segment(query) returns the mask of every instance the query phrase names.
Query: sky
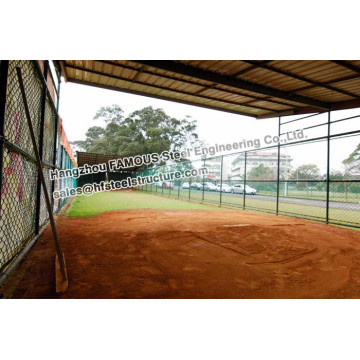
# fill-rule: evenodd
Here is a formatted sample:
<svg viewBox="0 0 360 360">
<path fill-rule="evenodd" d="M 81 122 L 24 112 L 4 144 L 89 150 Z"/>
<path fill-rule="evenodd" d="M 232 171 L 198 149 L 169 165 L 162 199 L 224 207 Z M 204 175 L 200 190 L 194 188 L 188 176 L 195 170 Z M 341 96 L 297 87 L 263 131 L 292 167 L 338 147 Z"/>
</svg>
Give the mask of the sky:
<svg viewBox="0 0 360 360">
<path fill-rule="evenodd" d="M 85 139 L 85 133 L 90 126 L 105 126 L 101 120 L 92 120 L 96 112 L 101 106 L 119 105 L 124 111 L 125 115 L 148 106 L 156 108 L 162 108 L 168 115 L 181 119 L 189 115 L 198 122 L 198 132 L 200 139 L 209 145 L 231 143 L 245 140 L 260 139 L 262 146 L 267 146 L 264 142 L 264 137 L 268 135 L 277 135 L 278 129 L 278 119 L 274 118 L 261 120 L 239 115 L 161 100 L 148 97 L 130 94 L 70 83 L 61 82 L 60 103 L 59 111 L 69 141 L 81 140 Z M 326 170 L 326 142 L 288 147 L 286 151 L 293 159 L 292 165 L 295 167 L 303 164 L 316 163 L 323 174 Z M 338 171 L 342 168 L 342 162 L 355 148 L 360 141 L 360 137 L 354 137 L 332 141 L 331 152 L 331 168 Z M 358 128 L 359 119 L 353 120 L 333 125 L 333 131 L 350 131 Z M 360 115 L 359 109 L 331 113 L 334 119 L 350 116 Z M 312 124 L 326 121 L 326 113 L 318 117 L 301 122 L 302 127 Z M 306 131 L 308 137 L 326 135 L 326 126 L 318 129 Z M 295 130 L 296 122 L 283 128 L 284 131 Z M 285 122 L 288 118 L 283 118 Z"/>
</svg>

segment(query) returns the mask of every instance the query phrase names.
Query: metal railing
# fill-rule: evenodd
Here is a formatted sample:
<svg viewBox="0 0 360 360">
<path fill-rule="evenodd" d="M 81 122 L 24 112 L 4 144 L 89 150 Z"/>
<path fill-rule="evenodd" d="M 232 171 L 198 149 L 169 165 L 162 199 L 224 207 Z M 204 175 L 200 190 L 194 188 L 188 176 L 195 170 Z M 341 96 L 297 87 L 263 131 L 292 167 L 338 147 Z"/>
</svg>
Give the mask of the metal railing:
<svg viewBox="0 0 360 360">
<path fill-rule="evenodd" d="M 340 167 L 337 154 L 351 140 L 353 144 L 352 151 L 360 142 L 360 133 L 358 122 L 360 115 L 337 118 L 346 111 L 317 114 L 307 116 L 283 119 L 279 117 L 278 136 L 282 141 L 286 136 L 288 131 L 298 131 L 300 123 L 305 122 L 304 128 L 311 128 L 308 138 L 298 139 L 289 142 L 281 141 L 275 145 L 241 152 L 193 161 L 187 161 L 138 171 L 135 176 L 152 174 L 188 168 L 208 167 L 211 177 L 186 179 L 171 182 L 171 184 L 148 184 L 139 188 L 140 190 L 173 197 L 239 208 L 315 220 L 328 223 L 360 228 L 360 174 L 360 159 L 358 172 L 333 172 Z M 296 173 L 290 164 L 294 161 L 303 165 L 322 162 L 319 170 L 316 174 Z M 209 181 L 216 186 L 220 184 L 218 191 L 212 191 L 202 184 Z M 258 168 L 263 163 L 263 173 L 257 173 L 253 168 Z M 305 126 L 308 121 L 312 122 L 312 126 Z M 340 128 L 339 123 L 344 124 Z"/>
</svg>

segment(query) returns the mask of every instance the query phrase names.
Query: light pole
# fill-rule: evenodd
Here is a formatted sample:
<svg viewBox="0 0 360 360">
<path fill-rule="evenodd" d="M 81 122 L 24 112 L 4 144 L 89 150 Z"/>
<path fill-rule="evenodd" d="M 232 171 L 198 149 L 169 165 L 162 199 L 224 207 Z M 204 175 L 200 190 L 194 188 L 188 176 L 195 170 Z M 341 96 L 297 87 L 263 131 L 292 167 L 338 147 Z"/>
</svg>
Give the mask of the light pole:
<svg viewBox="0 0 360 360">
<path fill-rule="evenodd" d="M 282 148 L 286 151 L 286 161 L 287 163 L 285 175 L 285 189 L 284 196 L 287 197 L 288 191 L 288 181 L 289 177 L 290 163 L 290 158 L 287 151 L 286 147 Z"/>
</svg>

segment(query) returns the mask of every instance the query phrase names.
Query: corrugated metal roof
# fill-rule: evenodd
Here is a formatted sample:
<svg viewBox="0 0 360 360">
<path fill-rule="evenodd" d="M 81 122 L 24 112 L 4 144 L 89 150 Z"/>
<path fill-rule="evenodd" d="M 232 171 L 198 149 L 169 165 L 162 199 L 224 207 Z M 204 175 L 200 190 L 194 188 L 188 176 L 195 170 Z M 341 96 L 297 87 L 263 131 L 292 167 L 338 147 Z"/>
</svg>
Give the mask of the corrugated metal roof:
<svg viewBox="0 0 360 360">
<path fill-rule="evenodd" d="M 163 99 L 197 106 L 260 118 L 272 117 L 282 115 L 301 114 L 348 108 L 360 107 L 360 60 L 341 61 L 337 60 L 263 60 L 186 60 L 166 61 L 114 60 L 110 61 L 96 60 L 61 60 L 61 64 L 67 81 Z"/>
</svg>

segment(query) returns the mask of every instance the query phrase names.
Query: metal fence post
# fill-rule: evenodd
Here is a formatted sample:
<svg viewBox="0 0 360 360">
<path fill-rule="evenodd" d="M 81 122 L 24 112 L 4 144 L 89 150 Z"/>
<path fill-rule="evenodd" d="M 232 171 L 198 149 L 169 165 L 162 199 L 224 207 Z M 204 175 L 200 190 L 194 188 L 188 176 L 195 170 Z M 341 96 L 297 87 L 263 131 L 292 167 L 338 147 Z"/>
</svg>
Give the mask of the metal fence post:
<svg viewBox="0 0 360 360">
<path fill-rule="evenodd" d="M 191 194 L 190 195 L 191 192 L 191 176 L 189 179 L 189 192 L 188 197 L 190 200 Z"/>
<path fill-rule="evenodd" d="M 246 192 L 246 186 L 247 170 L 247 152 L 245 152 L 244 163 L 244 173 L 243 194 L 243 210 L 245 210 Z"/>
<path fill-rule="evenodd" d="M 163 195 L 164 194 L 163 181 L 161 183 L 161 194 Z M 164 173 L 164 167 L 163 165 L 162 170 L 161 172 Z"/>
<path fill-rule="evenodd" d="M 9 60 L 1 60 L 0 65 L 0 195 L 2 188 L 2 177 L 4 163 L 3 165 L 4 142 L 5 123 L 6 105 L 6 100 L 7 88 L 8 76 Z M 0 212 L 1 210 L 1 195 L 0 197 Z"/>
<path fill-rule="evenodd" d="M 223 154 L 221 157 L 221 167 L 220 182 L 220 207 L 222 203 L 222 188 L 223 172 Z"/>
<path fill-rule="evenodd" d="M 59 165 L 61 169 L 65 168 L 64 164 L 64 152 L 65 152 L 64 148 L 61 144 L 59 145 L 60 149 L 60 156 Z M 62 190 L 63 186 L 63 179 L 58 179 L 59 182 L 60 180 L 61 185 L 60 187 Z M 63 205 L 64 201 L 64 199 L 61 199 L 61 206 Z"/>
<path fill-rule="evenodd" d="M 55 122 L 54 126 L 55 130 L 54 137 L 53 156 L 53 162 L 54 168 L 56 167 L 57 157 L 57 152 L 58 146 L 57 148 L 58 134 L 58 127 L 59 119 L 58 114 L 55 114 Z M 55 180 L 56 179 L 52 180 L 52 186 L 51 184 L 52 193 L 53 195 L 55 188 Z M 51 197 L 51 201 L 52 209 L 54 208 L 54 199 L 52 195 Z"/>
<path fill-rule="evenodd" d="M 203 173 L 202 186 L 202 202 L 204 202 L 204 182 L 205 176 Z M 203 166 L 205 169 L 205 160 L 206 162 L 205 158 L 203 162 Z"/>
<path fill-rule="evenodd" d="M 281 125 L 281 118 L 279 115 L 278 124 L 278 133 L 279 139 L 278 145 L 277 170 L 277 188 L 276 207 L 276 215 L 278 215 L 279 209 L 279 200 L 280 186 L 279 188 L 280 182 L 280 143 Z"/>
<path fill-rule="evenodd" d="M 57 74 L 58 78 L 57 97 L 56 107 L 55 122 L 54 126 L 55 128 L 54 140 L 53 157 L 53 164 L 55 168 L 57 161 L 57 155 L 58 145 L 57 147 L 59 124 L 59 117 L 58 113 L 59 109 L 60 94 L 61 84 L 61 66 L 59 69 L 59 74 Z M 52 193 L 54 193 L 55 187 L 55 180 L 53 180 L 52 185 Z M 54 208 L 54 201 L 53 196 L 51 196 L 52 208 Z M 60 143 L 59 146 L 60 148 Z"/>
<path fill-rule="evenodd" d="M 43 161 L 43 150 L 44 130 L 46 103 L 47 90 L 46 88 L 47 84 L 45 81 L 44 87 L 42 92 L 41 107 L 40 123 L 39 144 L 39 152 L 40 160 Z M 40 218 L 41 196 L 41 181 L 40 176 L 38 173 L 37 182 L 36 198 L 35 219 L 35 234 L 39 234 L 40 222 Z M 46 81 L 47 77 L 48 68 L 49 66 L 48 61 L 44 61 L 44 70 L 43 75 Z"/>
<path fill-rule="evenodd" d="M 330 127 L 331 113 L 329 110 L 328 115 L 328 127 L 327 146 L 327 173 L 326 182 L 327 186 L 326 199 L 326 222 L 328 225 L 329 221 L 329 205 L 330 185 Z"/>
<path fill-rule="evenodd" d="M 58 81 L 57 96 L 56 110 L 58 113 L 59 109 L 60 94 L 61 84 L 61 67 L 59 67 Z"/>
</svg>

